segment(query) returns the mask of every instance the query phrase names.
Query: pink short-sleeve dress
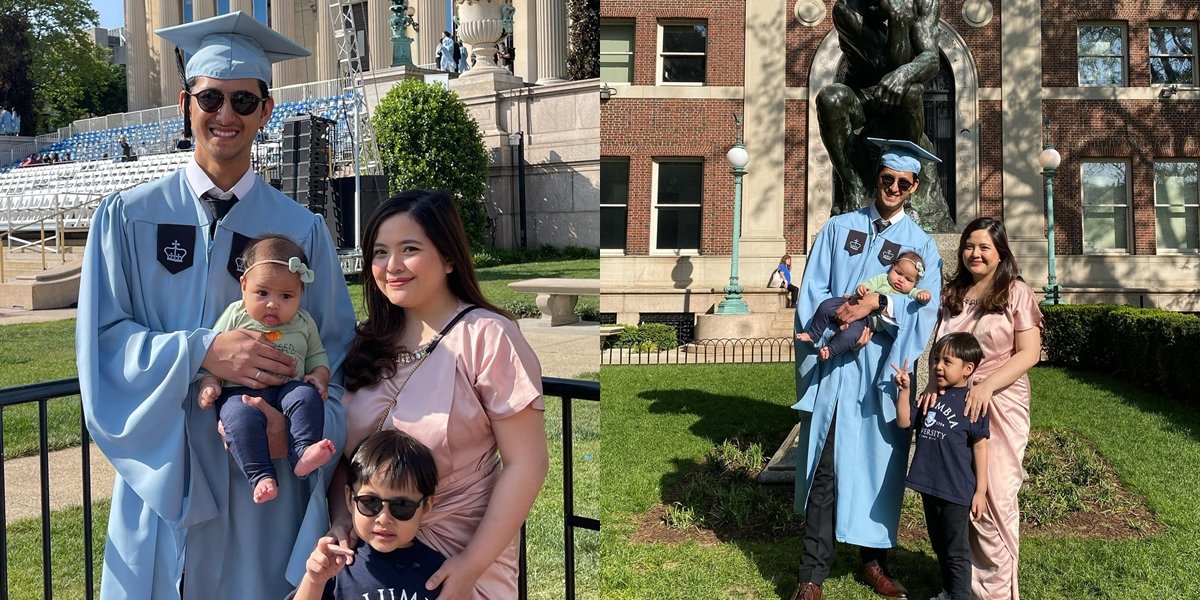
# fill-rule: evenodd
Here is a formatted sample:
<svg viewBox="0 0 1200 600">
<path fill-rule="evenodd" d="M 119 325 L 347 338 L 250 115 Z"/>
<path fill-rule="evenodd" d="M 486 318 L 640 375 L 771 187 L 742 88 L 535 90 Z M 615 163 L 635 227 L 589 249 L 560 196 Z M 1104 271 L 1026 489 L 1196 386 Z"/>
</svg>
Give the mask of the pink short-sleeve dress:
<svg viewBox="0 0 1200 600">
<path fill-rule="evenodd" d="M 1029 435 L 1031 390 L 1027 374 L 994 394 L 989 411 L 991 436 L 988 443 L 988 485 L 986 510 L 980 519 L 971 521 L 972 579 L 972 598 L 991 600 L 1018 600 L 1019 515 L 1018 493 L 1023 481 L 1023 457 Z M 974 334 L 983 349 L 984 360 L 971 379 L 980 380 L 994 373 L 1015 353 L 1015 333 L 1042 326 L 1042 316 L 1033 290 L 1024 282 L 1015 281 L 1011 286 L 1007 305 L 1003 313 L 994 313 L 978 317 L 972 306 L 967 305 L 960 314 L 953 316 L 943 315 L 934 339 L 953 332 L 969 332 Z"/>
<path fill-rule="evenodd" d="M 447 557 L 460 554 L 470 541 L 483 516 L 501 468 L 492 423 L 514 415 L 525 408 L 543 410 L 540 362 L 515 323 L 489 310 L 477 308 L 464 316 L 420 365 L 398 363 L 395 376 L 365 388 L 346 393 L 343 399 L 348 426 L 347 456 L 377 428 L 384 411 L 406 377 L 411 375 L 383 426 L 407 432 L 432 450 L 439 472 L 435 506 L 424 519 L 416 537 Z M 475 598 L 482 600 L 508 600 L 517 597 L 518 535 L 476 583 Z"/>
</svg>

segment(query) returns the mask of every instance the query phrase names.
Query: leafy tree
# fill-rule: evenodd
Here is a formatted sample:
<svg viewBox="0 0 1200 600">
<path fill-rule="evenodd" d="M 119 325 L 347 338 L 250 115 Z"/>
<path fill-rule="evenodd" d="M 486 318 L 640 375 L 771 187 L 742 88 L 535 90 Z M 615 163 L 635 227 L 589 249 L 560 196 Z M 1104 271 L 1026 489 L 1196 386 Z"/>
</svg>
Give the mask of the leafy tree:
<svg viewBox="0 0 1200 600">
<path fill-rule="evenodd" d="M 0 106 L 4 109 L 14 108 L 21 119 L 21 135 L 30 135 L 35 129 L 36 122 L 34 118 L 33 103 L 33 96 L 30 92 L 34 87 L 32 77 L 33 54 L 30 43 L 29 22 L 21 13 L 13 10 L 0 12 L 0 53 Z"/>
<path fill-rule="evenodd" d="M 568 78 L 573 81 L 599 77 L 599 18 L 600 0 L 568 0 L 568 7 L 570 24 L 570 45 L 568 55 Z"/>
<path fill-rule="evenodd" d="M 484 193 L 489 173 L 490 158 L 478 125 L 456 94 L 440 84 L 428 84 L 416 79 L 407 79 L 388 91 L 376 109 L 373 120 L 382 166 L 393 192 L 416 188 L 440 190 L 455 199 L 473 250 L 483 249 L 487 237 L 487 214 L 484 204 Z"/>
<path fill-rule="evenodd" d="M 98 14 L 87 0 L 0 0 L 0 13 L 15 12 L 26 17 L 30 25 L 30 42 L 33 53 L 33 106 L 38 113 L 37 133 L 44 133 L 65 125 L 84 115 L 87 95 L 92 87 L 106 85 L 110 76 L 106 49 L 99 48 L 88 35 L 88 31 L 98 23 Z"/>
<path fill-rule="evenodd" d="M 127 112 L 128 108 L 127 77 L 125 65 L 111 64 L 108 67 L 108 73 L 103 84 L 94 85 L 87 92 L 84 110 L 98 116 Z"/>
</svg>

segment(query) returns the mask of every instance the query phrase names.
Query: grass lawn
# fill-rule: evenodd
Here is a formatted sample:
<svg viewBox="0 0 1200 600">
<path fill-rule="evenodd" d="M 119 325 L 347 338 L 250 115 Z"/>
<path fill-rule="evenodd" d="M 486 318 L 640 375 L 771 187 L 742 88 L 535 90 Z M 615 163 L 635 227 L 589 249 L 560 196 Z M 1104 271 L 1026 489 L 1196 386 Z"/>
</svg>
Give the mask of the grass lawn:
<svg viewBox="0 0 1200 600">
<path fill-rule="evenodd" d="M 561 400 L 550 397 L 547 401 L 546 427 L 551 459 L 550 474 L 529 519 L 530 577 L 531 598 L 560 598 L 563 575 Z M 0 388 L 75 377 L 74 319 L 54 322 L 0 326 Z M 575 492 L 576 514 L 596 518 L 599 510 L 599 404 L 576 400 L 574 406 Z M 72 508 L 53 513 L 52 526 L 55 596 L 71 598 L 82 597 L 82 564 L 78 559 L 82 550 L 82 509 Z M 507 265 L 479 270 L 485 294 L 499 305 L 518 296 L 532 299 L 532 295 L 510 292 L 507 282 L 537 277 L 599 278 L 598 259 Z M 11 524 L 7 530 L 11 598 L 31 598 L 41 596 L 41 544 L 40 521 L 34 519 Z M 32 455 L 37 453 L 37 409 L 35 404 L 4 408 L 4 458 Z M 48 430 L 52 450 L 79 445 L 80 415 L 78 396 L 48 401 Z M 599 534 L 581 529 L 576 535 L 578 597 L 599 598 Z M 108 512 L 108 502 L 96 502 L 94 511 L 97 559 L 96 581 L 99 582 L 99 563 Z M 349 290 L 357 313 L 362 317 L 361 286 L 352 283 Z M 596 379 L 597 373 L 583 373 L 581 378 Z M 92 482 L 105 487 L 108 482 Z"/>
<path fill-rule="evenodd" d="M 772 453 L 795 422 L 793 367 L 785 365 L 602 367 L 601 382 L 606 391 L 602 439 L 620 441 L 621 461 L 609 461 L 601 468 L 603 534 L 602 595 L 607 598 L 788 598 L 794 588 L 801 549 L 800 537 L 761 540 L 723 539 L 714 544 L 630 543 L 641 517 L 715 445 L 734 437 L 763 443 L 764 451 Z M 1144 392 L 1105 377 L 1050 368 L 1033 370 L 1033 428 L 1058 427 L 1076 431 L 1089 440 L 1116 471 L 1124 486 L 1144 498 L 1165 532 L 1158 536 L 1120 541 L 1024 536 L 1021 546 L 1021 592 L 1027 598 L 1200 598 L 1200 582 L 1190 575 L 1200 560 L 1200 449 L 1200 411 Z M 927 541 L 894 549 L 890 563 L 915 598 L 929 598 L 941 590 L 935 559 Z M 839 544 L 838 557 L 825 587 L 826 597 L 867 599 L 876 597 L 852 578 L 858 552 Z"/>
</svg>

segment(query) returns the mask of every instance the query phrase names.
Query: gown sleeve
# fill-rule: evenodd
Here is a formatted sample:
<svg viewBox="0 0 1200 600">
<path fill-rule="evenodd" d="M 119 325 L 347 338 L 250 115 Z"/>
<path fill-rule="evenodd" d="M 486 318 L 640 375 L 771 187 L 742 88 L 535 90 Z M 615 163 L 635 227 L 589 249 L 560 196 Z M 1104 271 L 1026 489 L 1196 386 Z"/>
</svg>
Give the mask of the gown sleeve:
<svg viewBox="0 0 1200 600">
<path fill-rule="evenodd" d="M 76 347 L 83 411 L 90 434 L 121 477 L 148 506 L 172 527 L 181 527 L 186 513 L 199 520 L 216 512 L 212 497 L 188 486 L 206 486 L 202 477 L 190 478 L 184 404 L 191 384 L 217 332 L 204 328 L 176 331 L 156 331 L 135 319 L 135 306 L 142 301 L 131 274 L 137 270 L 119 192 L 105 200 L 95 213 L 84 254 L 76 331 Z"/>
<path fill-rule="evenodd" d="M 819 233 L 809 254 L 799 288 L 794 329 L 794 333 L 806 330 L 820 303 L 831 296 L 831 271 L 834 254 L 834 221 L 830 220 Z M 816 400 L 816 380 L 819 375 L 819 365 L 817 351 L 813 345 L 793 340 L 795 350 L 796 364 L 797 403 L 791 407 L 799 411 L 812 412 Z"/>
<path fill-rule="evenodd" d="M 475 329 L 475 350 L 471 353 L 475 377 L 474 388 L 488 417 L 493 420 L 500 420 L 514 415 L 527 407 L 543 410 L 540 360 L 513 322 L 503 323 L 498 319 L 480 319 Z"/>
</svg>

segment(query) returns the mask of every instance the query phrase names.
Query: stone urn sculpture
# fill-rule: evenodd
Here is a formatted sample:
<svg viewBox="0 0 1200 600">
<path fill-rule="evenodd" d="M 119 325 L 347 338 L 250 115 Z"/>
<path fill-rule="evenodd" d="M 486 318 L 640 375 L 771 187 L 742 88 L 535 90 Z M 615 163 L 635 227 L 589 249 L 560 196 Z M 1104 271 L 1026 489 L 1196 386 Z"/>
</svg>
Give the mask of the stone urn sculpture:
<svg viewBox="0 0 1200 600">
<path fill-rule="evenodd" d="M 497 43 L 505 33 L 505 25 L 503 17 L 504 7 L 511 5 L 511 0 L 456 0 L 459 25 L 458 33 L 462 41 L 470 46 L 475 59 L 475 64 L 459 78 L 464 78 L 483 75 L 489 73 L 508 73 L 507 69 L 497 65 L 494 59 L 497 48 Z"/>
</svg>

